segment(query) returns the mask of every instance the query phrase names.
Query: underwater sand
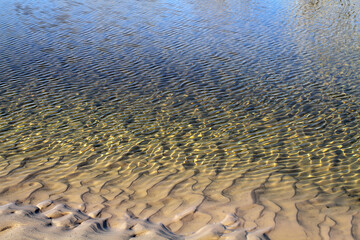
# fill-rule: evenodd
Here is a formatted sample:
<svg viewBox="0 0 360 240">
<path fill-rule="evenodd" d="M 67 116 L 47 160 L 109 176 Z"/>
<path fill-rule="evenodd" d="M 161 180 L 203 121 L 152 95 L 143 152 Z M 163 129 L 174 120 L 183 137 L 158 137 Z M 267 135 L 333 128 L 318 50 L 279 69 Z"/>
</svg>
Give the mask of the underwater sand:
<svg viewBox="0 0 360 240">
<path fill-rule="evenodd" d="M 360 239 L 359 219 L 360 203 L 359 171 L 360 167 L 360 112 L 359 1 L 299 1 L 191 0 L 178 1 L 48 0 L 0 0 L 0 132 L 0 239 L 273 239 L 277 240 L 300 239 Z"/>
</svg>

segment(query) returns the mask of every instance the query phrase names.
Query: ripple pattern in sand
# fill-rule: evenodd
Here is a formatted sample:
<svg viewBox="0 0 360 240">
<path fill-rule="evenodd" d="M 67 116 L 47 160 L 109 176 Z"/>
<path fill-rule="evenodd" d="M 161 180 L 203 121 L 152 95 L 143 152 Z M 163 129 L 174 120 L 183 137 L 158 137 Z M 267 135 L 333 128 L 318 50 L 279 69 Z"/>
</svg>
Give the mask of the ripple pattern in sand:
<svg viewBox="0 0 360 240">
<path fill-rule="evenodd" d="M 199 231 L 203 227 L 213 238 L 230 237 L 251 232 L 275 239 L 360 239 L 358 226 L 359 194 L 358 178 L 359 166 L 359 71 L 358 45 L 359 33 L 356 1 L 275 1 L 250 2 L 246 1 L 136 1 L 103 1 L 83 0 L 25 1 L 0 1 L 1 34 L 0 39 L 0 203 L 18 202 L 32 206 L 49 199 L 62 208 L 79 209 L 83 212 L 69 219 L 104 218 L 111 227 L 120 228 L 120 221 L 125 215 L 156 227 L 155 235 L 163 230 L 175 238 L 187 237 L 201 238 Z M 31 216 L 38 214 L 35 207 L 29 207 Z M 8 234 L 10 229 L 5 226 L 0 234 Z M 17 206 L 5 204 L 7 211 Z"/>
</svg>

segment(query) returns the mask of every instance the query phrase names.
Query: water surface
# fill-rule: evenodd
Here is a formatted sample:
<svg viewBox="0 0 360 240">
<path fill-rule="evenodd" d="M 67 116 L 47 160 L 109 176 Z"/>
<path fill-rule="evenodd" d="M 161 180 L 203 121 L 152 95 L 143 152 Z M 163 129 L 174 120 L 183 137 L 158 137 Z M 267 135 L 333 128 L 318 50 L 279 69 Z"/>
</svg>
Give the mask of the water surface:
<svg viewBox="0 0 360 240">
<path fill-rule="evenodd" d="M 343 227 L 336 216 L 350 214 L 351 223 L 358 222 L 359 198 L 359 114 L 360 90 L 359 1 L 290 0 L 264 1 L 238 0 L 159 0 L 120 1 L 102 0 L 68 1 L 64 0 L 10 1 L 0 0 L 0 173 L 3 185 L 0 200 L 33 203 L 49 198 L 57 201 L 80 203 L 85 210 L 101 208 L 108 214 L 118 216 L 127 209 L 140 216 L 162 221 L 167 217 L 191 209 L 191 217 L 168 226 L 172 231 L 184 234 L 194 231 L 192 223 L 205 224 L 218 221 L 229 212 L 242 216 L 250 206 L 261 206 L 274 214 L 272 222 L 280 228 L 288 213 L 297 212 L 298 234 L 316 239 L 316 225 L 329 215 L 335 223 L 329 237 L 346 236 L 359 239 L 360 231 Z M 263 213 L 256 217 L 244 217 L 244 226 L 266 226 L 260 220 Z M 319 222 L 311 225 L 305 222 L 314 215 L 314 209 L 320 212 Z M 280 207 L 285 200 L 292 202 L 293 208 Z M 279 206 L 277 211 L 269 202 L 273 202 Z"/>
</svg>

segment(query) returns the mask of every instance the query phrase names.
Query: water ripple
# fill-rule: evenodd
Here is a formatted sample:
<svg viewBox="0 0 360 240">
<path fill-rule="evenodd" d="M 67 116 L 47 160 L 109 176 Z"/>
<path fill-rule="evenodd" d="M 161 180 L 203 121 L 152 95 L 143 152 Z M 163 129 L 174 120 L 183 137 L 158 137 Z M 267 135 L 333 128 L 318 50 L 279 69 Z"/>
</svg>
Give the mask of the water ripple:
<svg viewBox="0 0 360 240">
<path fill-rule="evenodd" d="M 222 1 L 171 1 L 63 1 L 23 1 L 0 1 L 0 16 L 2 20 L 0 42 L 0 156 L 11 164 L 1 169 L 1 176 L 9 180 L 31 175 L 26 181 L 55 182 L 84 186 L 96 174 L 98 182 L 105 183 L 121 176 L 138 177 L 140 182 L 149 174 L 174 171 L 167 181 L 177 187 L 176 177 L 195 171 L 191 181 L 198 182 L 184 186 L 184 192 L 193 193 L 196 184 L 200 185 L 212 178 L 225 183 L 238 182 L 239 175 L 250 180 L 262 179 L 264 189 L 258 191 L 271 198 L 273 193 L 264 186 L 280 191 L 282 185 L 274 186 L 266 179 L 278 174 L 312 191 L 318 187 L 321 191 L 346 194 L 358 199 L 359 116 L 358 112 L 359 98 L 358 55 L 359 25 L 357 1 L 263 1 L 259 2 L 238 0 Z M 214 197 L 233 199 L 237 188 L 236 184 L 226 188 L 214 188 Z M 60 157 L 62 164 L 47 168 L 40 174 L 30 175 L 41 164 L 49 164 Z M 124 183 L 119 191 L 115 186 L 112 193 L 136 191 Z M 144 201 L 129 194 L 121 204 L 127 204 L 128 199 Z M 196 193 L 206 199 L 210 191 L 204 190 Z M 164 197 L 164 202 L 172 197 Z"/>
</svg>

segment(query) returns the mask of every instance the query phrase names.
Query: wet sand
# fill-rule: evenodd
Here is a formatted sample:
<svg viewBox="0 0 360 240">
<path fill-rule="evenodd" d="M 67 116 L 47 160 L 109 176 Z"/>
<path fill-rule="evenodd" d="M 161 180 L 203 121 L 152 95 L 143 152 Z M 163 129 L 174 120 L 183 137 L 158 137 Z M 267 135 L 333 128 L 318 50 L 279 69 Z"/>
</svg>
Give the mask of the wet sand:
<svg viewBox="0 0 360 240">
<path fill-rule="evenodd" d="M 2 173 L 0 191 L 0 203 L 2 204 L 0 214 L 0 239 L 100 239 L 130 239 L 135 237 L 142 239 L 360 239 L 358 224 L 360 220 L 356 205 L 356 199 L 343 191 L 332 189 L 330 193 L 312 183 L 300 182 L 294 178 L 278 173 L 262 173 L 249 171 L 220 173 L 185 169 L 181 171 L 175 169 L 155 172 L 139 170 L 135 168 L 127 175 L 117 176 L 104 174 L 91 178 L 92 171 L 84 171 L 69 178 L 61 179 L 57 182 L 47 180 L 48 168 L 45 162 L 36 169 L 23 174 L 16 174 L 18 167 L 6 166 L 7 175 Z"/>
</svg>

